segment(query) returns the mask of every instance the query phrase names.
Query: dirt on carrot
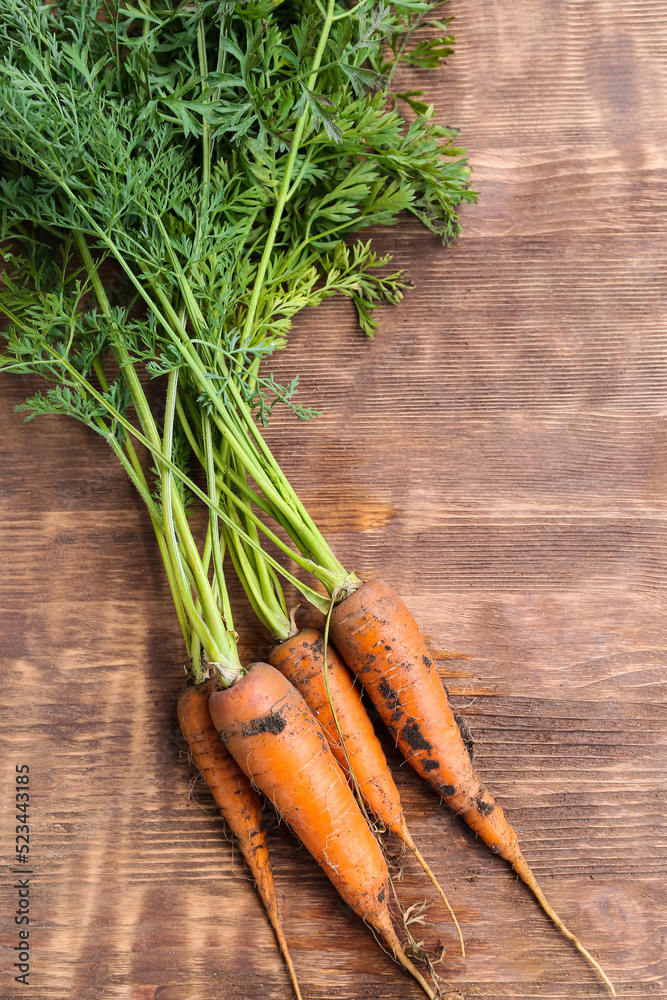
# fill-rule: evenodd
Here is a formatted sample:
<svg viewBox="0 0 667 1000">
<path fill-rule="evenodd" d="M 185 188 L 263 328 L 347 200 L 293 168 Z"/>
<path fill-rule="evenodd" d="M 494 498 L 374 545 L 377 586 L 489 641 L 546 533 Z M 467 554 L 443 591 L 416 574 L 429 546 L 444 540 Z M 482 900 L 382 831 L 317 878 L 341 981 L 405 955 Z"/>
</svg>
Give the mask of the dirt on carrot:
<svg viewBox="0 0 667 1000">
<path fill-rule="evenodd" d="M 429 997 L 434 997 L 433 991 L 405 954 L 393 928 L 388 906 L 389 880 L 387 867 L 379 845 L 365 820 L 342 772 L 331 752 L 328 739 L 297 689 L 272 665 L 255 662 L 245 676 L 231 687 L 212 694 L 209 703 L 212 719 L 227 747 L 247 776 L 274 804 L 278 812 L 321 866 L 345 902 L 383 938 L 400 964 L 415 977 Z"/>
<path fill-rule="evenodd" d="M 331 635 L 340 653 L 359 678 L 402 753 L 412 766 L 479 835 L 493 852 L 504 857 L 533 892 L 543 908 L 562 932 L 595 968 L 615 996 L 614 988 L 599 964 L 565 926 L 546 899 L 521 851 L 516 834 L 500 807 L 477 774 L 446 693 L 414 617 L 397 594 L 383 582 L 373 580 L 365 583 L 334 608 L 331 618 Z"/>
<path fill-rule="evenodd" d="M 398 790 L 387 764 L 385 756 L 362 701 L 360 693 L 348 668 L 333 647 L 327 646 L 325 674 L 324 636 L 315 629 L 304 629 L 271 650 L 270 662 L 298 689 L 327 736 L 331 750 L 353 789 L 358 789 L 366 808 L 391 833 L 403 842 L 414 855 L 439 893 L 455 925 L 459 938 L 461 953 L 465 957 L 465 948 L 460 928 L 450 905 L 437 879 L 418 849 L 408 829 Z"/>
</svg>

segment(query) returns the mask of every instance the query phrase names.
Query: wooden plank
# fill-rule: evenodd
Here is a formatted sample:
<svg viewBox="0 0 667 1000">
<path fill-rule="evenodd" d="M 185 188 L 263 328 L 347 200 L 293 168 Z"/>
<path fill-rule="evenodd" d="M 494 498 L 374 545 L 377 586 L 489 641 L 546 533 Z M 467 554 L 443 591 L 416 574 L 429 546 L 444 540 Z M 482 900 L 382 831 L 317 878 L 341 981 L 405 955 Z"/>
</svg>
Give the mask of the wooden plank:
<svg viewBox="0 0 667 1000">
<path fill-rule="evenodd" d="M 417 282 L 400 306 L 382 312 L 382 331 L 369 343 L 356 331 L 350 303 L 331 301 L 299 320 L 288 349 L 272 366 L 279 379 L 301 373 L 303 400 L 324 412 L 309 426 L 276 412 L 270 442 L 346 566 L 391 580 L 423 626 L 453 698 L 476 738 L 478 766 L 518 830 L 527 857 L 556 908 L 610 972 L 623 998 L 667 996 L 665 808 L 667 723 L 665 705 L 665 544 L 667 354 L 664 335 L 666 239 L 664 217 L 667 12 L 655 0 L 542 4 L 451 0 L 459 49 L 446 68 L 429 74 L 405 73 L 405 89 L 429 81 L 439 119 L 462 126 L 481 203 L 464 211 L 464 238 L 445 251 L 410 219 L 375 238 Z M 31 768 L 33 994 L 43 1000 L 275 1000 L 291 995 L 288 980 L 248 877 L 203 786 L 192 784 L 173 710 L 183 674 L 183 654 L 166 584 L 140 502 L 101 441 L 63 418 L 23 423 L 11 408 L 27 391 L 23 379 L 4 377 L 0 384 L 0 584 L 3 886 L 0 891 L 1 999 L 12 1000 L 30 992 L 13 981 L 16 893 L 12 885 L 14 767 L 26 761 Z M 605 995 L 602 986 L 510 872 L 445 810 L 385 742 L 415 838 L 443 881 L 465 932 L 468 958 L 458 957 L 451 925 L 436 904 L 428 911 L 427 946 L 446 945 L 443 992 L 447 997 L 570 1000 Z M 284 828 L 273 821 L 271 844 L 280 899 L 294 957 L 307 1000 L 419 997 L 420 992 L 380 950 Z M 235 587 L 233 597 L 244 658 L 265 654 L 269 646 Z M 412 860 L 401 858 L 397 890 L 404 907 L 434 897 Z"/>
</svg>

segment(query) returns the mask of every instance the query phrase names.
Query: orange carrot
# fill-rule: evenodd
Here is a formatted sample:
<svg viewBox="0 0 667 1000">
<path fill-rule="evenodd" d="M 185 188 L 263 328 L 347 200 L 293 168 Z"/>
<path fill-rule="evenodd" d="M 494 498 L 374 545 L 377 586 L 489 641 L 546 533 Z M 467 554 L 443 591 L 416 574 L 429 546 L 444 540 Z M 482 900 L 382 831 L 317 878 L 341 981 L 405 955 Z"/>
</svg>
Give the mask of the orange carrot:
<svg viewBox="0 0 667 1000">
<path fill-rule="evenodd" d="M 565 926 L 545 898 L 519 847 L 516 833 L 476 773 L 443 687 L 416 622 L 406 606 L 391 588 L 378 581 L 368 581 L 335 607 L 331 617 L 331 635 L 340 653 L 359 678 L 403 754 L 412 766 L 481 837 L 491 850 L 509 861 L 519 876 L 532 890 L 540 904 L 556 925 L 596 969 L 615 997 L 615 989 L 599 964 Z"/>
<path fill-rule="evenodd" d="M 253 783 L 261 789 L 323 869 L 345 902 L 378 932 L 390 947 L 400 964 L 415 977 L 429 997 L 434 999 L 434 993 L 404 952 L 392 925 L 388 907 L 388 870 L 378 843 L 364 819 L 341 770 L 331 753 L 327 739 L 299 692 L 273 667 L 264 663 L 255 663 L 249 667 L 246 675 L 227 689 L 214 692 L 209 701 L 211 717 L 228 749 Z"/>
<path fill-rule="evenodd" d="M 385 755 L 361 700 L 361 696 L 348 669 L 331 645 L 327 647 L 328 693 L 324 669 L 324 641 L 321 633 L 313 629 L 304 629 L 271 650 L 270 661 L 299 691 L 313 714 L 323 727 L 333 754 L 349 782 L 357 786 L 366 808 L 412 851 L 441 896 L 456 926 L 463 957 L 465 952 L 461 930 L 449 903 L 435 876 L 417 848 L 407 827 L 398 790 L 386 762 Z"/>
<path fill-rule="evenodd" d="M 208 681 L 183 688 L 178 700 L 178 715 L 180 726 L 197 766 L 202 773 L 227 824 L 237 838 L 242 852 L 253 874 L 257 888 L 275 933 L 292 981 L 296 997 L 302 1000 L 300 990 L 280 919 L 265 830 L 262 824 L 261 804 L 258 794 L 220 739 L 211 717 L 208 706 L 209 697 L 216 689 L 216 680 L 212 678 Z"/>
</svg>

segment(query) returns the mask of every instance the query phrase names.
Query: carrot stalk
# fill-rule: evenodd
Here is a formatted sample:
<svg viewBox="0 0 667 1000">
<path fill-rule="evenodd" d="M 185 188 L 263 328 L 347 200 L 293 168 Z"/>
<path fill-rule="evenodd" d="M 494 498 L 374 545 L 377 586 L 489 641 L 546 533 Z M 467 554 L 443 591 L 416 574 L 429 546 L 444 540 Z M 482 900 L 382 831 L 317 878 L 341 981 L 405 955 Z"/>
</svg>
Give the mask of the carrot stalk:
<svg viewBox="0 0 667 1000">
<path fill-rule="evenodd" d="M 255 879 L 255 883 L 274 931 L 290 975 L 297 1000 L 303 1000 L 279 915 L 275 887 L 271 867 L 259 796 L 220 739 L 211 718 L 208 706 L 209 697 L 216 688 L 216 680 L 212 678 L 202 683 L 184 688 L 178 698 L 178 715 L 181 729 L 197 766 L 202 773 L 227 825 L 235 835 L 245 859 Z"/>
<path fill-rule="evenodd" d="M 214 692 L 208 701 L 212 720 L 227 748 L 247 776 L 274 804 L 278 811 L 320 865 L 345 902 L 382 937 L 392 950 L 396 959 L 417 981 L 430 999 L 436 996 L 406 955 L 393 928 L 388 907 L 388 870 L 379 845 L 366 822 L 341 770 L 333 756 L 324 733 L 300 694 L 280 672 L 268 664 L 256 663 L 249 666 L 247 674 L 227 689 Z"/>
<path fill-rule="evenodd" d="M 322 726 L 334 756 L 349 782 L 358 789 L 364 805 L 395 836 L 411 851 L 439 893 L 454 923 L 458 934 L 462 956 L 466 956 L 463 937 L 456 917 L 436 877 L 417 848 L 407 827 L 398 790 L 387 764 L 384 753 L 363 705 L 360 694 L 348 669 L 334 649 L 329 645 L 326 652 L 328 684 L 324 668 L 324 641 L 321 633 L 313 629 L 303 629 L 272 649 L 269 660 L 299 691 L 313 714 Z"/>
<path fill-rule="evenodd" d="M 331 619 L 331 633 L 337 647 L 348 664 L 357 675 L 407 761 L 482 838 L 492 851 L 508 860 L 522 880 L 527 884 L 549 917 L 598 972 L 614 997 L 614 987 L 600 965 L 566 927 L 546 900 L 519 847 L 516 833 L 475 771 L 446 694 L 415 619 L 395 592 L 380 581 L 368 581 L 335 607 Z"/>
</svg>

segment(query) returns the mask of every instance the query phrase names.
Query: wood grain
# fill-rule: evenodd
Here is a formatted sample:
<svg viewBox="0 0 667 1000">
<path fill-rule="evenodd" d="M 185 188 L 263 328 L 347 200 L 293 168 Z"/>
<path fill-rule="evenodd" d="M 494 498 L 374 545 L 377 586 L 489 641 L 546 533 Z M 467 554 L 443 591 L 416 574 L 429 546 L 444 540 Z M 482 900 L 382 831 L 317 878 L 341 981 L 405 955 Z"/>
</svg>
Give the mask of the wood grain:
<svg viewBox="0 0 667 1000">
<path fill-rule="evenodd" d="M 349 303 L 332 301 L 300 319 L 289 347 L 273 366 L 278 377 L 301 373 L 303 401 L 324 411 L 310 426 L 276 412 L 270 442 L 345 564 L 393 583 L 422 623 L 454 699 L 476 738 L 478 766 L 518 830 L 524 851 L 555 907 L 606 967 L 623 998 L 667 997 L 665 802 L 667 760 L 666 657 L 667 343 L 665 339 L 667 12 L 659 2 L 452 0 L 458 52 L 440 72 L 405 74 L 405 90 L 428 83 L 440 120 L 462 127 L 481 203 L 464 211 L 465 236 L 446 251 L 409 219 L 375 237 L 417 283 L 399 307 L 383 311 L 381 332 L 369 343 L 356 329 Z M 192 783 L 175 717 L 175 698 L 183 676 L 183 655 L 166 585 L 142 505 L 100 441 L 64 418 L 24 423 L 12 408 L 28 391 L 21 378 L 5 377 L 0 384 L 0 579 L 3 886 L 0 892 L 0 1000 L 247 1000 L 291 997 L 288 979 L 240 858 L 202 786 Z M 604 989 L 511 873 L 451 816 L 387 746 L 414 836 L 446 887 L 465 934 L 469 958 L 459 959 L 451 927 L 411 859 L 402 858 L 398 892 L 404 906 L 429 898 L 428 946 L 446 945 L 443 994 L 451 998 L 566 1000 L 603 996 Z M 421 995 L 338 900 L 323 876 L 282 826 L 272 823 L 274 869 L 292 951 L 307 1000 L 394 1000 Z M 13 767 L 25 761 L 32 770 L 31 988 L 14 984 Z M 234 598 L 244 657 L 260 656 L 267 642 L 235 589 Z"/>
</svg>

